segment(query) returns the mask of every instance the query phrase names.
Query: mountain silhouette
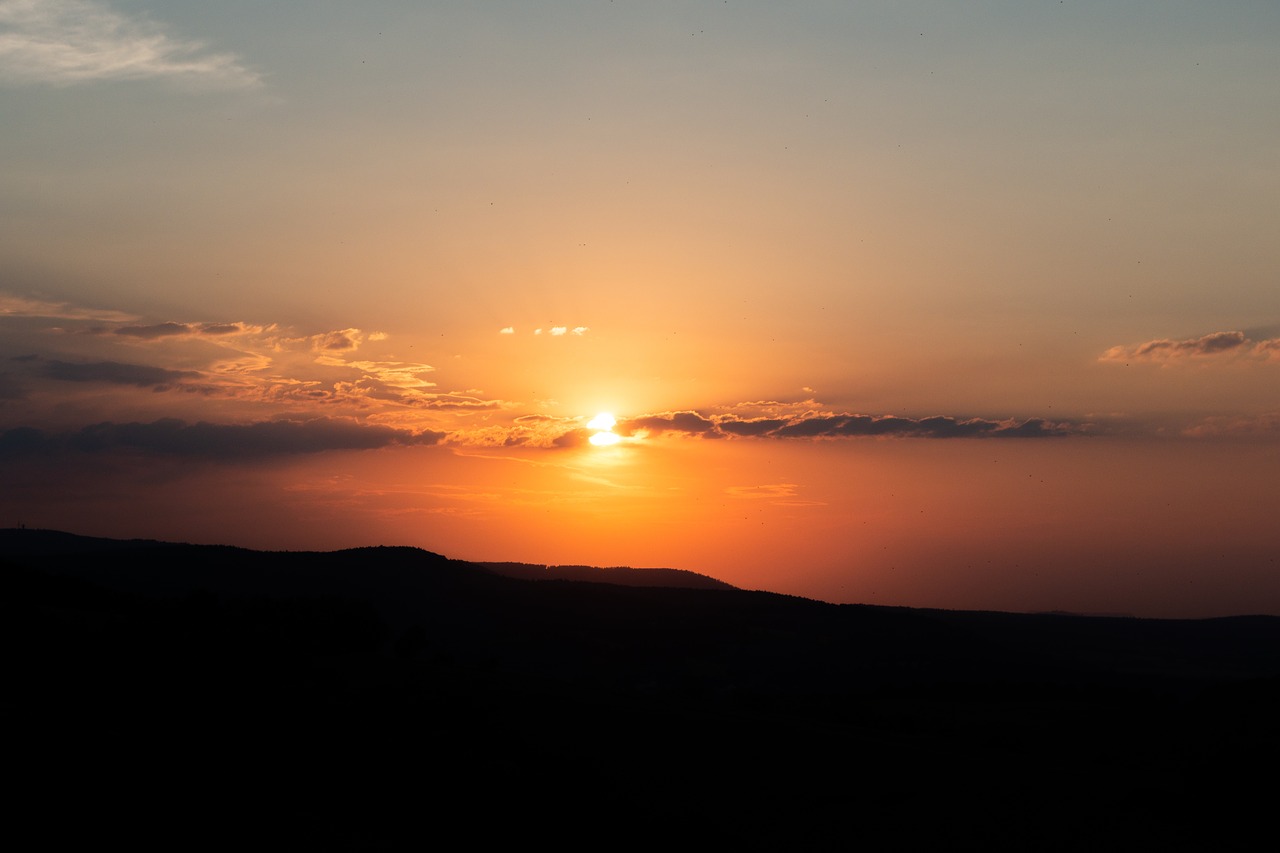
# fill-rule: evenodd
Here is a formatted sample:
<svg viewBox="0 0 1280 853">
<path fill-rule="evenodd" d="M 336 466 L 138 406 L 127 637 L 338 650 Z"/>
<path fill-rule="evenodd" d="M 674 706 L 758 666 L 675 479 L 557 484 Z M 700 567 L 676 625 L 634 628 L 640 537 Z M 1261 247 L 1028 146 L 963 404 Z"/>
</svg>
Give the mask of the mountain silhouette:
<svg viewBox="0 0 1280 853">
<path fill-rule="evenodd" d="M 121 835 L 157 846 L 222 846 L 250 836 L 262 845 L 351 849 L 552 839 L 561 847 L 713 844 L 728 849 L 911 849 L 944 842 L 959 847 L 1076 849 L 1196 841 L 1231 850 L 1270 812 L 1275 787 L 1254 772 L 1280 758 L 1280 618 L 1262 616 L 1184 620 L 952 611 L 834 604 L 737 588 L 685 571 L 463 562 L 415 548 L 375 547 L 329 552 L 264 552 L 231 547 L 92 538 L 45 530 L 1 530 L 0 569 L 10 777 L 21 782 L 9 810 L 37 824 L 50 844 Z"/>
</svg>

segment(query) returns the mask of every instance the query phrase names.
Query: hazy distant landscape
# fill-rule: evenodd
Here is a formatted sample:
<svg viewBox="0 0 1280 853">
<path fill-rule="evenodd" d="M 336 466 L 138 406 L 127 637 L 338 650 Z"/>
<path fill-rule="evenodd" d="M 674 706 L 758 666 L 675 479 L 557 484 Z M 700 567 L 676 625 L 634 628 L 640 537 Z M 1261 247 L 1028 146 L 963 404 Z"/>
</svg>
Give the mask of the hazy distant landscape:
<svg viewBox="0 0 1280 853">
<path fill-rule="evenodd" d="M 1273 786 L 1253 773 L 1280 757 L 1274 721 L 1280 709 L 1280 618 L 1153 620 L 836 605 L 736 588 L 684 571 L 471 564 L 414 548 L 376 547 L 333 552 L 272 552 L 11 529 L 0 531 L 6 694 L 3 706 L 15 777 L 25 780 L 13 812 L 40 821 L 52 839 L 123 833 L 152 841 L 178 835 L 225 842 L 249 832 L 278 843 L 356 848 L 413 842 L 463 813 L 488 813 L 496 825 L 475 831 L 510 839 L 552 832 L 565 843 L 586 843 L 600 828 L 653 842 L 671 833 L 732 848 L 834 849 L 861 840 L 881 849 L 958 837 L 988 845 L 1072 849 L 1107 841 L 1162 842 L 1194 837 L 1230 845 L 1270 811 Z"/>
</svg>

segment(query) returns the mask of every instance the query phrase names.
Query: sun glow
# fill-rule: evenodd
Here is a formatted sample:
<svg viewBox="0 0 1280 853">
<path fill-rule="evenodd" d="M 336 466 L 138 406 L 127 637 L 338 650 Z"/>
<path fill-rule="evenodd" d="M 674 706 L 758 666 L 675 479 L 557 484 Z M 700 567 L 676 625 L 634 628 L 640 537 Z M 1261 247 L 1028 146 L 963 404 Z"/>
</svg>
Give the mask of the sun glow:
<svg viewBox="0 0 1280 853">
<path fill-rule="evenodd" d="M 587 423 L 587 428 L 599 431 L 610 431 L 617 423 L 616 419 L 611 413 L 605 412 L 600 412 L 592 420 Z"/>
<path fill-rule="evenodd" d="M 617 423 L 616 419 L 610 412 L 600 412 L 587 425 L 588 429 L 595 430 L 594 434 L 590 436 L 589 441 L 593 446 L 608 446 L 616 444 L 621 441 L 621 437 L 612 431 L 613 426 Z"/>
</svg>

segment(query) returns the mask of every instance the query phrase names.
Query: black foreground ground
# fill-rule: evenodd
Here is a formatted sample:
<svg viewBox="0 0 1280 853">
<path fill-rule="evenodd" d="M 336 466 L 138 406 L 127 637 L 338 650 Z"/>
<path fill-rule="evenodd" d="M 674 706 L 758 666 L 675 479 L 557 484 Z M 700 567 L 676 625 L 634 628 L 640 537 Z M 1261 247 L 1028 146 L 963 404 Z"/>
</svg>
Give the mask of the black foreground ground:
<svg viewBox="0 0 1280 853">
<path fill-rule="evenodd" d="M 688 573 L 670 572 L 652 587 L 636 572 L 599 575 L 614 582 L 523 579 L 555 573 L 464 563 L 412 548 L 367 548 L 324 554 L 82 538 L 52 531 L 0 530 L 0 620 L 3 626 L 4 815 L 12 837 L 35 839 L 23 849 L 116 843 L 165 848 L 455 849 L 507 844 L 565 849 L 882 850 L 944 845 L 949 849 L 1099 850 L 1187 844 L 1215 849 L 1275 849 L 1272 815 L 1280 788 L 1280 619 L 1262 616 L 1190 621 L 940 611 L 843 605 L 730 589 Z"/>
</svg>

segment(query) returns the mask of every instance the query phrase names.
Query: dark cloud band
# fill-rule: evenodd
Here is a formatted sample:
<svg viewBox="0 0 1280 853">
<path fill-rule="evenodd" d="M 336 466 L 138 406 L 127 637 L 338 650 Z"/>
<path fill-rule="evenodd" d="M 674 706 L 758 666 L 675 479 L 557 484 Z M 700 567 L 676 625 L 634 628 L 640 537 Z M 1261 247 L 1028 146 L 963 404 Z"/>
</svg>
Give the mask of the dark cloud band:
<svg viewBox="0 0 1280 853">
<path fill-rule="evenodd" d="M 811 413 L 787 419 L 774 418 L 744 419 L 730 415 L 707 417 L 694 412 L 676 412 L 645 416 L 625 421 L 618 425 L 618 433 L 628 435 L 643 432 L 654 434 L 673 432 L 709 438 L 741 437 L 808 439 L 870 437 L 953 438 L 1043 438 L 1082 433 L 1084 429 L 1077 425 L 1053 422 L 1038 418 L 996 421 L 978 418 L 962 419 L 946 416 L 935 416 L 917 419 L 892 416 L 872 416 L 856 414 Z"/>
<path fill-rule="evenodd" d="M 110 361 L 101 361 L 80 363 L 49 360 L 42 363 L 40 372 L 44 377 L 57 380 L 75 382 L 99 382 L 147 387 L 165 386 L 186 379 L 198 377 L 200 373 L 193 371 L 172 370 L 158 367 Z"/>
<path fill-rule="evenodd" d="M 188 423 L 177 419 L 163 419 L 148 423 L 125 423 L 103 422 L 65 433 L 49 433 L 31 428 L 15 428 L 0 434 L 0 455 L 67 452 L 100 453 L 129 450 L 191 458 L 230 461 L 316 453 L 335 450 L 367 450 L 392 446 L 431 445 L 439 442 L 445 434 L 432 431 L 414 432 L 335 419 L 319 419 L 304 421 L 267 421 L 249 424 Z"/>
</svg>

